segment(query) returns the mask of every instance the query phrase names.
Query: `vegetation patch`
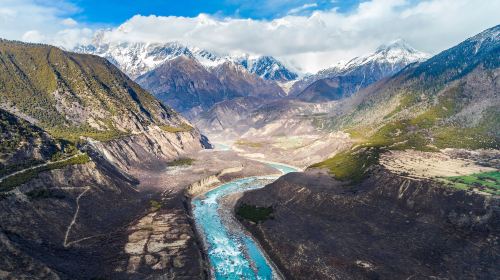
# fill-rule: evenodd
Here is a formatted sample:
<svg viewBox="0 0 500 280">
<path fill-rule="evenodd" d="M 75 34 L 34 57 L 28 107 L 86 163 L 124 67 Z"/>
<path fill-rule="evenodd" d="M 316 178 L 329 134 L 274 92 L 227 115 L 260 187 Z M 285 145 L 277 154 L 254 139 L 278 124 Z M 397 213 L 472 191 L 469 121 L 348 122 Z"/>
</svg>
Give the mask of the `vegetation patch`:
<svg viewBox="0 0 500 280">
<path fill-rule="evenodd" d="M 61 139 L 75 143 L 79 142 L 81 137 L 88 137 L 98 141 L 105 142 L 113 140 L 130 135 L 130 133 L 121 131 L 115 128 L 110 129 L 106 130 L 99 130 L 92 128 L 88 126 L 82 126 L 78 127 L 56 127 L 48 129 L 49 132 L 54 138 Z"/>
<path fill-rule="evenodd" d="M 0 192 L 4 192 L 9 191 L 16 187 L 29 181 L 32 179 L 37 177 L 39 173 L 43 172 L 57 169 L 61 169 L 69 165 L 84 164 L 90 161 L 90 157 L 86 154 L 82 154 L 63 161 L 56 162 L 50 163 L 46 165 L 27 170 L 23 172 L 16 174 L 6 178 L 0 182 Z"/>
<path fill-rule="evenodd" d="M 365 177 L 366 173 L 370 167 L 378 162 L 380 154 L 383 150 L 381 147 L 359 146 L 352 150 L 346 151 L 338 154 L 322 162 L 313 165 L 310 167 L 321 168 L 327 168 L 336 179 L 343 181 L 359 182 Z"/>
<path fill-rule="evenodd" d="M 240 206 L 239 206 L 236 211 L 236 215 L 241 218 L 257 223 L 272 218 L 273 208 L 271 207 L 259 207 L 251 205 L 244 204 Z"/>
<path fill-rule="evenodd" d="M 263 147 L 263 143 L 257 142 L 248 141 L 240 139 L 241 140 L 236 141 L 235 144 L 241 146 L 245 146 L 255 148 L 259 148 Z"/>
<path fill-rule="evenodd" d="M 442 178 L 453 187 L 460 189 L 467 190 L 477 189 L 483 192 L 489 193 L 495 195 L 500 195 L 500 171 L 494 171 L 492 172 L 486 172 L 468 175 L 462 176 L 457 176 Z"/>
<path fill-rule="evenodd" d="M 159 201 L 155 200 L 150 200 L 150 210 L 153 212 L 155 212 L 161 209 L 162 205 Z"/>
<path fill-rule="evenodd" d="M 171 133 L 188 132 L 193 130 L 194 128 L 188 124 L 187 123 L 183 123 L 178 127 L 176 127 L 168 125 L 164 125 L 160 126 L 161 129 L 167 132 Z"/>
<path fill-rule="evenodd" d="M 168 163 L 169 166 L 183 166 L 192 165 L 194 161 L 194 159 L 190 158 L 179 158 L 181 159 L 177 159 Z"/>
</svg>

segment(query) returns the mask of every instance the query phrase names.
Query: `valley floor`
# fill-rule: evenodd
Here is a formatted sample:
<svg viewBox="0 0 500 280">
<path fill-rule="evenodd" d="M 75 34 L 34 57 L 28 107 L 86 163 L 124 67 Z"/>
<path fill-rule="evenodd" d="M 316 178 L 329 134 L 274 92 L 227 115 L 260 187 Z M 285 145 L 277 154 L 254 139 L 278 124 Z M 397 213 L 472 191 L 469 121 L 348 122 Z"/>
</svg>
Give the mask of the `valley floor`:
<svg viewBox="0 0 500 280">
<path fill-rule="evenodd" d="M 243 158 L 230 151 L 203 150 L 199 152 L 185 156 L 189 163 L 185 165 L 158 165 L 130 171 L 142 183 L 137 187 L 148 196 L 147 202 L 150 206 L 146 213 L 128 226 L 125 231 L 126 239 L 124 249 L 120 253 L 119 262 L 115 261 L 109 266 L 112 270 L 104 274 L 113 277 L 139 279 L 146 277 L 163 277 L 181 279 L 202 279 L 207 277 L 209 268 L 204 257 L 203 247 L 195 229 L 189 210 L 189 201 L 191 196 L 207 190 L 217 185 L 237 178 L 275 173 L 273 169 L 261 163 Z"/>
</svg>

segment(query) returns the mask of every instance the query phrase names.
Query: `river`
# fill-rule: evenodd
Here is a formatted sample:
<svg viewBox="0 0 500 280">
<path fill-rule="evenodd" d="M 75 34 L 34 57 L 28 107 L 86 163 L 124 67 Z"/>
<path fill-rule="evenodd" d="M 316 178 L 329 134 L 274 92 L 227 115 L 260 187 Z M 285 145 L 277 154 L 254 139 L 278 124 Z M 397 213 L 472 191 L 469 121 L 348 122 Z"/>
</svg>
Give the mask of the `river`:
<svg viewBox="0 0 500 280">
<path fill-rule="evenodd" d="M 243 227 L 232 217 L 227 217 L 224 215 L 231 215 L 229 209 L 222 209 L 221 199 L 226 196 L 234 194 L 264 187 L 265 185 L 278 178 L 278 176 L 258 176 L 254 177 L 248 177 L 232 181 L 221 185 L 213 189 L 201 196 L 195 197 L 192 201 L 194 219 L 198 230 L 203 239 L 205 248 L 207 252 L 211 268 L 213 278 L 218 279 L 280 279 L 279 275 L 270 261 L 262 249 Z M 284 174 L 298 170 L 290 166 L 276 163 L 266 163 Z"/>
</svg>

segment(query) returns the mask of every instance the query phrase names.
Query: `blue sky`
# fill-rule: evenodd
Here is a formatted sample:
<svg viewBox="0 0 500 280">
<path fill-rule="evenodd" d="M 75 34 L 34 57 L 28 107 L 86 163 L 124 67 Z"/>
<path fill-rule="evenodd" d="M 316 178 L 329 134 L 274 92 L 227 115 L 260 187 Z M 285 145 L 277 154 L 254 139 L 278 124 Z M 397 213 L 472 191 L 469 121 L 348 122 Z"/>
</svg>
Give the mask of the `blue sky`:
<svg viewBox="0 0 500 280">
<path fill-rule="evenodd" d="M 194 17 L 201 13 L 209 14 L 221 17 L 248 18 L 257 19 L 272 19 L 285 16 L 290 13 L 298 14 L 302 15 L 307 14 L 314 10 L 327 10 L 335 7 L 342 12 L 347 12 L 358 4 L 361 0 L 323 0 L 319 1 L 303 0 L 292 0 L 288 1 L 278 0 L 255 0 L 251 1 L 233 0 L 148 0 L 144 1 L 136 0 L 73 0 L 69 2 L 75 6 L 74 15 L 69 15 L 78 21 L 93 24 L 117 25 L 137 14 L 146 15 Z"/>
</svg>

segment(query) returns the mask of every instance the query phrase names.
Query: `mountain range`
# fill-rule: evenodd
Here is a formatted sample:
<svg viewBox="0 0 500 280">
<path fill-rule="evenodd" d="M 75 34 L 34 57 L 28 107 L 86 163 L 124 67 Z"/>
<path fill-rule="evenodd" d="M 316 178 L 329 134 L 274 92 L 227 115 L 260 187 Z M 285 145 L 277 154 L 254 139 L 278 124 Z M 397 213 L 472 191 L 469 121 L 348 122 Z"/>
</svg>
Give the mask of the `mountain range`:
<svg viewBox="0 0 500 280">
<path fill-rule="evenodd" d="M 283 81 L 287 81 L 296 79 L 298 75 L 285 67 L 281 62 L 270 56 L 257 56 L 245 54 L 232 56 L 221 56 L 207 50 L 196 47 L 188 47 L 177 42 L 161 43 L 146 43 L 142 42 L 130 43 L 126 42 L 120 43 L 106 43 L 101 40 L 99 36 L 96 36 L 91 45 L 81 45 L 72 49 L 76 52 L 98 55 L 106 58 L 134 79 L 156 68 L 167 61 L 174 59 L 180 56 L 185 56 L 196 60 L 202 65 L 207 68 L 211 68 L 229 62 L 243 66 L 247 71 L 267 80 Z"/>
<path fill-rule="evenodd" d="M 261 98 L 263 102 L 272 102 L 276 99 L 287 98 L 310 102 L 319 102 L 343 98 L 381 79 L 394 74 L 411 63 L 421 62 L 429 56 L 414 49 L 401 39 L 378 48 L 375 53 L 353 59 L 344 65 L 340 65 L 300 78 L 272 56 L 253 57 L 248 55 L 234 56 L 218 56 L 208 51 L 193 47 L 187 47 L 175 42 L 163 44 L 133 43 L 103 43 L 97 35 L 92 45 L 76 47 L 75 51 L 94 54 L 104 57 L 117 66 L 166 104 L 170 105 L 192 119 L 197 119 L 200 113 L 208 110 L 219 102 L 236 98 L 255 97 Z"/>
<path fill-rule="evenodd" d="M 278 129 L 267 130 L 266 127 L 277 126 L 273 123 L 283 122 L 285 117 L 288 123 L 299 112 L 303 114 L 318 113 L 322 111 L 321 107 L 330 108 L 329 102 L 344 99 L 356 93 L 360 90 L 383 79 L 394 75 L 411 64 L 420 63 L 429 57 L 427 54 L 417 51 L 402 40 L 398 40 L 387 45 L 379 47 L 375 53 L 353 59 L 344 65 L 340 65 L 321 71 L 315 75 L 306 76 L 290 83 L 293 83 L 287 95 L 281 98 L 247 102 L 235 100 L 233 105 L 231 100 L 216 104 L 209 110 L 193 119 L 202 130 L 211 135 L 219 135 L 221 131 L 225 131 L 225 135 L 243 135 L 251 129 L 260 129 L 277 133 L 283 133 Z M 294 126 L 298 131 L 302 131 L 300 123 L 310 123 L 308 118 L 297 118 Z M 236 118 L 231 116 L 238 114 L 242 116 Z M 312 106 L 305 103 L 311 103 L 316 105 Z M 234 121 L 238 120 L 237 126 Z M 243 103 L 247 106 L 242 107 Z"/>
<path fill-rule="evenodd" d="M 289 95 L 305 101 L 322 101 L 338 99 L 351 94 L 383 78 L 393 75 L 405 67 L 410 64 L 424 61 L 431 56 L 427 54 L 416 50 L 403 40 L 399 39 L 388 44 L 380 46 L 374 53 L 359 57 L 354 58 L 344 64 L 340 64 L 330 68 L 320 71 L 316 74 L 307 76 L 293 84 L 290 90 Z"/>
<path fill-rule="evenodd" d="M 92 45 L 77 47 L 74 52 L 47 45 L 0 40 L 0 237 L 0 279 L 136 279 L 155 278 L 208 279 L 214 270 L 204 248 L 203 233 L 194 223 L 191 199 L 224 183 L 276 173 L 275 168 L 262 160 L 281 161 L 301 167 L 268 185 L 218 202 L 221 216 L 239 220 L 257 240 L 285 277 L 296 279 L 370 279 L 449 278 L 494 279 L 498 274 L 499 211 L 500 87 L 500 24 L 433 56 L 417 51 L 400 39 L 380 47 L 375 52 L 302 78 L 271 56 L 218 56 L 209 51 L 174 43 L 158 44 L 136 43 L 106 44 L 96 37 Z M 215 150 L 203 133 L 232 147 L 233 151 Z"/>
</svg>

